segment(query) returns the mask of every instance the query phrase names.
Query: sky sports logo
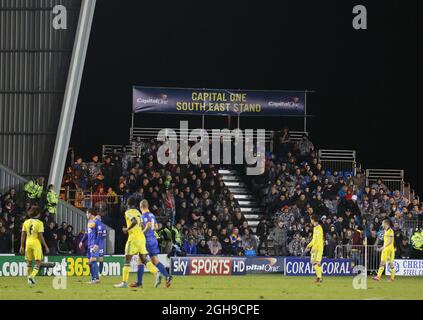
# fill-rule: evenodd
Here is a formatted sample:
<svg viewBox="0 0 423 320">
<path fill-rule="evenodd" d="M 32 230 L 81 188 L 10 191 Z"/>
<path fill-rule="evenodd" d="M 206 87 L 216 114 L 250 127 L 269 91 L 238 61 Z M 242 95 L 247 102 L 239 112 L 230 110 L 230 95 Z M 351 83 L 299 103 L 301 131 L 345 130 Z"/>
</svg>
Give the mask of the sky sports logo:
<svg viewBox="0 0 423 320">
<path fill-rule="evenodd" d="M 170 267 L 172 275 L 186 276 L 191 275 L 218 275 L 222 276 L 237 275 L 246 275 L 246 265 L 245 258 L 229 258 L 207 257 L 172 257 L 171 260 Z"/>
</svg>

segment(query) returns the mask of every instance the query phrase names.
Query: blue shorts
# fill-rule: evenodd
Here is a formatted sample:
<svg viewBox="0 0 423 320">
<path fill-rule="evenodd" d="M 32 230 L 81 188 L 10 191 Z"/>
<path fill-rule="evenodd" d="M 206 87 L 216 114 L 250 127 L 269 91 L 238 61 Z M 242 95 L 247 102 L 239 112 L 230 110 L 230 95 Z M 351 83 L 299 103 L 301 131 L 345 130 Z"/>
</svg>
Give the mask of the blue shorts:
<svg viewBox="0 0 423 320">
<path fill-rule="evenodd" d="M 99 258 L 100 256 L 100 250 L 99 250 L 96 252 L 93 251 L 93 247 L 95 246 L 91 246 L 89 247 L 88 248 L 87 257 L 88 259 L 95 258 Z"/>
<path fill-rule="evenodd" d="M 160 251 L 157 239 L 147 239 L 146 244 L 146 248 L 148 252 L 150 257 L 152 257 L 156 256 L 160 254 Z"/>
<path fill-rule="evenodd" d="M 88 247 L 87 257 L 88 259 L 95 258 L 100 258 L 104 257 L 104 246 L 105 248 L 104 242 L 101 242 L 99 245 L 99 250 L 97 252 L 93 252 L 93 249 L 94 245 Z"/>
</svg>

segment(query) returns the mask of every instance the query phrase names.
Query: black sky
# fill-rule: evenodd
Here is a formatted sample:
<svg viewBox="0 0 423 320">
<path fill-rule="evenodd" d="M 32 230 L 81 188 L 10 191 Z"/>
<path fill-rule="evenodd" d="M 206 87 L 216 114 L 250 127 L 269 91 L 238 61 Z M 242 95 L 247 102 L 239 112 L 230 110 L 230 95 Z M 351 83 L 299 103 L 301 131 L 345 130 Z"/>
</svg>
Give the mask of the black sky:
<svg viewBox="0 0 423 320">
<path fill-rule="evenodd" d="M 405 169 L 407 178 L 420 193 L 423 189 L 420 171 L 420 143 L 421 119 L 416 114 L 421 107 L 423 40 L 421 24 L 421 10 L 415 1 L 354 1 L 346 0 L 316 1 L 286 0 L 272 1 L 139 1 L 127 0 L 115 1 L 99 0 L 97 6 L 71 143 L 78 153 L 86 157 L 100 150 L 102 144 L 124 144 L 128 141 L 132 100 L 131 90 L 133 85 L 212 88 L 269 89 L 305 89 L 317 91 L 310 97 L 308 109 L 315 117 L 310 120 L 309 132 L 317 146 L 327 148 L 356 149 L 363 167 Z M 366 5 L 368 12 L 368 30 L 355 31 L 352 27 L 352 7 L 358 4 Z M 163 121 L 163 117 L 146 117 L 147 127 L 155 126 L 152 121 Z M 285 123 L 280 119 L 274 119 L 267 124 Z M 225 120 L 213 119 L 213 126 Z"/>
</svg>

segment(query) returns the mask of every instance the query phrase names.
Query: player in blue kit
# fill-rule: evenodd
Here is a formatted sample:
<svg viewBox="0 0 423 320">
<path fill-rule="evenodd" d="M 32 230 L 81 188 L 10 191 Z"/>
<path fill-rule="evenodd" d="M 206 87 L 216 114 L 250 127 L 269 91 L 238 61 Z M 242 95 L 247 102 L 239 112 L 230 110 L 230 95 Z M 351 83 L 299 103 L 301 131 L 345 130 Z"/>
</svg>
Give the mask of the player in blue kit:
<svg viewBox="0 0 423 320">
<path fill-rule="evenodd" d="M 142 215 L 142 222 L 144 227 L 143 232 L 146 238 L 146 246 L 147 250 L 152 262 L 157 268 L 159 271 L 156 278 L 155 287 L 159 286 L 161 282 L 161 278 L 163 275 L 166 279 L 166 286 L 167 288 L 171 286 L 172 278 L 167 271 L 165 267 L 159 260 L 158 256 L 160 252 L 158 241 L 155 235 L 155 231 L 158 225 L 154 214 L 149 211 L 149 205 L 147 200 L 143 200 L 140 204 L 140 208 Z M 137 282 L 130 285 L 132 287 L 137 287 L 142 286 L 143 265 L 140 265 L 141 270 L 137 273 Z"/>
<path fill-rule="evenodd" d="M 104 261 L 105 245 L 106 247 L 107 232 L 106 228 L 101 219 L 101 215 L 97 215 L 96 218 L 97 222 L 97 226 L 100 239 L 99 242 L 99 255 L 98 259 L 99 269 L 99 276 L 101 277 L 103 270 Z"/>
<path fill-rule="evenodd" d="M 79 248 L 82 249 L 84 240 L 88 240 L 87 256 L 89 260 L 89 263 L 91 278 L 90 284 L 99 284 L 99 266 L 97 262 L 100 256 L 100 247 L 103 237 L 103 231 L 104 227 L 101 221 L 97 219 L 97 213 L 91 210 L 87 210 L 87 220 L 88 220 L 86 233 L 79 244 Z"/>
</svg>

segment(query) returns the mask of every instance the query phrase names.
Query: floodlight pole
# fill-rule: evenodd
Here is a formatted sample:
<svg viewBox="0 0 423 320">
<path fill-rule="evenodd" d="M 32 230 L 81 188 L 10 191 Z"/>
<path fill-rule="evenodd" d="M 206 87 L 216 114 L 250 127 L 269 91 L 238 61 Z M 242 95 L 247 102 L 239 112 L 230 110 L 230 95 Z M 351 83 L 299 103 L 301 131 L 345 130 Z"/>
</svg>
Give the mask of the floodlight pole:
<svg viewBox="0 0 423 320">
<path fill-rule="evenodd" d="M 67 152 L 71 136 L 74 119 L 83 72 L 84 66 L 95 8 L 96 0 L 82 0 L 78 24 L 76 32 L 72 55 L 63 102 L 60 120 L 58 128 L 54 151 L 49 176 L 49 184 L 53 184 L 55 192 L 59 192 L 62 178 L 65 166 Z"/>
</svg>

